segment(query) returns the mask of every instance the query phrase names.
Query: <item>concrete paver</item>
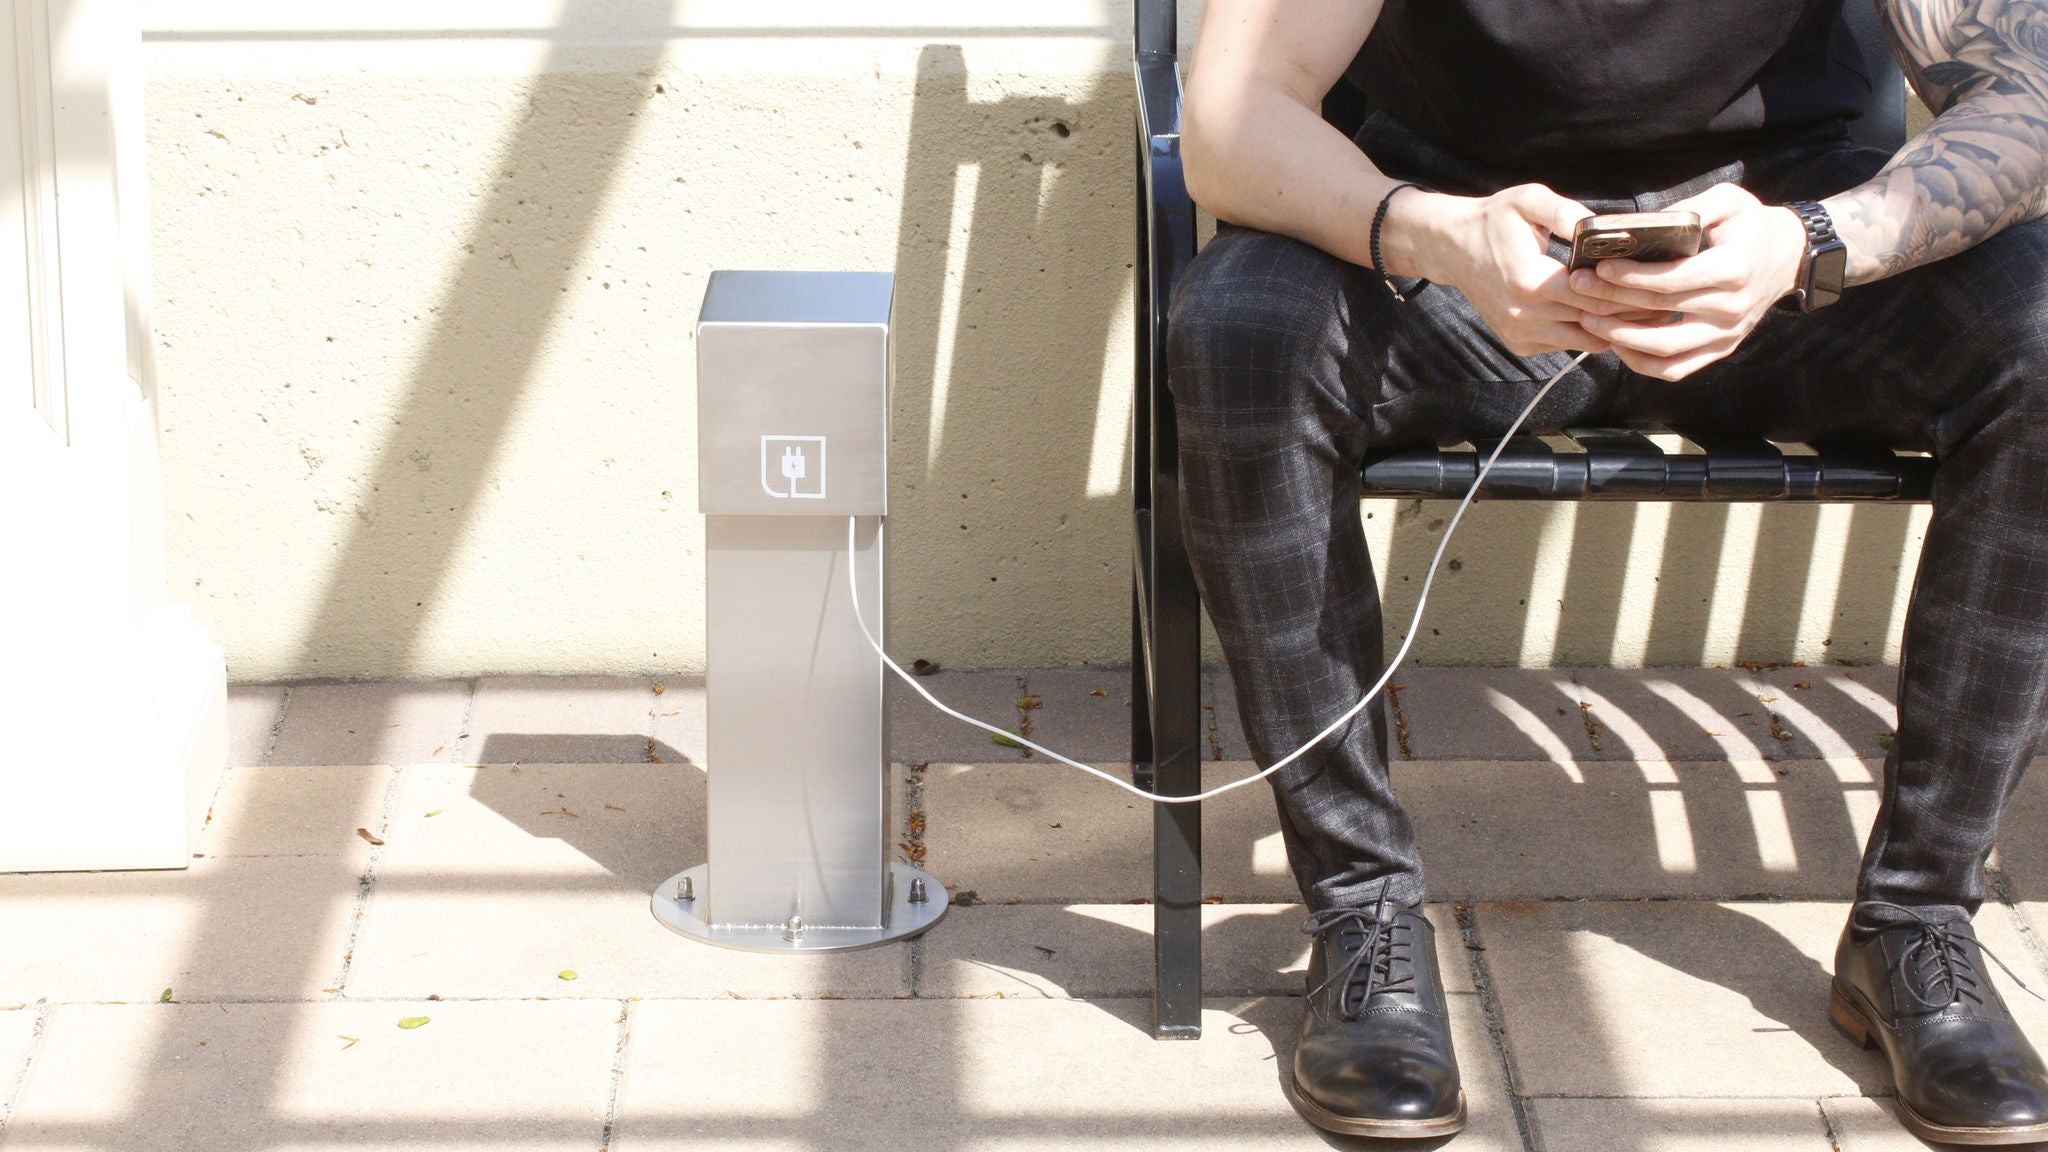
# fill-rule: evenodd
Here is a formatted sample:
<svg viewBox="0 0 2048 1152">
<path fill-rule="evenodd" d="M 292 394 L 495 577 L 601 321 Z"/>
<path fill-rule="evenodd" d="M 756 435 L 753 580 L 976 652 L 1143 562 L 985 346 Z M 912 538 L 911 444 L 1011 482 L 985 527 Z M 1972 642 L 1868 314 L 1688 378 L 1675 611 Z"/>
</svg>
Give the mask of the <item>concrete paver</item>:
<svg viewBox="0 0 2048 1152">
<path fill-rule="evenodd" d="M 297 1149 L 575 1149 L 583 1152 L 601 1143 L 621 1008 L 610 1003 L 322 1003 L 289 1004 L 66 1006 L 54 1010 L 5 1136 L 7 1148 L 200 1148 L 271 1147 Z M 401 1031 L 398 1019 L 428 1016 L 423 1027 Z"/>
<path fill-rule="evenodd" d="M 661 762 L 687 764 L 702 769 L 708 762 L 705 685 L 702 678 L 664 677 L 656 681 L 660 689 L 651 705 L 653 749 L 649 755 Z"/>
<path fill-rule="evenodd" d="M 11 1114 L 17 1089 L 35 1044 L 38 1011 L 26 1005 L 0 1005 L 0 1132 L 4 1132 L 5 1126 Z"/>
<path fill-rule="evenodd" d="M 458 761 L 464 758 L 463 731 L 472 693 L 467 682 L 367 682 L 292 686 L 286 698 L 276 740 L 265 763 L 275 765 L 368 765 Z"/>
<path fill-rule="evenodd" d="M 1890 1082 L 1882 1063 L 1831 1028 L 1826 1011 L 1826 990 L 1846 905 L 1645 902 L 1484 905 L 1477 918 L 1521 1089 L 1536 1095 L 1627 1097 L 1807 1097 L 1883 1090 Z"/>
<path fill-rule="evenodd" d="M 1055 899 L 1109 904 L 1148 897 L 1151 893 L 1152 816 L 1147 802 L 1061 765 L 934 765 L 925 775 L 927 867 L 951 888 L 973 890 L 984 901 Z M 1281 846 L 1270 788 L 1260 782 L 1203 804 L 1205 893 L 1233 900 L 1287 901 L 1299 898 Z M 1205 788 L 1244 777 L 1256 770 L 1242 761 L 1204 765 Z"/>
<path fill-rule="evenodd" d="M 318 856 L 199 860 L 185 871 L 0 876 L 0 940 L 5 940 L 6 963 L 0 966 L 0 1005 L 37 1000 L 154 1002 L 168 986 L 180 1000 L 296 998 L 323 995 L 341 969 L 359 897 L 361 866 L 347 858 Z"/>
<path fill-rule="evenodd" d="M 1766 668 L 1744 677 L 1755 687 L 1763 688 L 1758 695 L 1778 698 L 1769 705 L 1783 717 L 1784 726 L 1803 735 L 1826 757 L 1849 755 L 1882 759 L 1888 734 L 1896 730 L 1897 667 L 1888 666 L 1850 667 L 1831 665 L 1825 666 Z"/>
<path fill-rule="evenodd" d="M 230 766 L 249 766 L 263 763 L 277 732 L 287 690 L 283 685 L 230 685 L 227 698 L 227 718 Z"/>
<path fill-rule="evenodd" d="M 1821 755 L 1817 747 L 1779 720 L 1773 706 L 1761 702 L 1741 669 L 1656 668 L 1639 670 L 1573 669 L 1574 691 L 1594 726 L 1598 758 L 1626 760 L 1811 759 Z"/>
<path fill-rule="evenodd" d="M 1414 820 L 1432 898 L 1458 900 L 1661 897 L 1730 898 L 1762 896 L 1846 899 L 1852 895 L 1858 860 L 1877 806 L 1874 762 L 1635 763 L 1591 760 L 1568 766 L 1543 761 L 1395 763 L 1393 782 Z"/>
<path fill-rule="evenodd" d="M 357 830 L 380 833 L 392 768 L 379 765 L 363 767 L 239 767 L 226 773 L 198 848 L 201 855 L 212 857 L 315 855 L 342 856 L 361 861 L 371 847 Z"/>
<path fill-rule="evenodd" d="M 1208 758 L 1226 761 L 1250 761 L 1251 753 L 1244 732 L 1233 681 L 1228 672 L 1219 670 L 1205 675 L 1203 683 L 1204 737 L 1210 747 Z"/>
<path fill-rule="evenodd" d="M 469 714 L 464 763 L 647 763 L 653 731 L 653 716 L 662 698 L 653 694 L 653 677 L 544 677 L 522 676 L 478 680 Z"/>
<path fill-rule="evenodd" d="M 928 1000 L 903 1003 L 788 1001 L 769 1004 L 657 1001 L 635 1005 L 614 1147 L 621 1152 L 699 1148 L 801 1149 L 999 1146 L 1018 1149 L 1145 1146 L 1250 1149 L 1327 1148 L 1327 1139 L 1297 1116 L 1286 1092 L 1299 1001 L 1272 998 L 1209 1002 L 1200 1043 L 1160 1043 L 1148 1035 L 1149 1002 L 1134 1000 Z M 1473 1120 L 1456 1147 L 1497 1152 L 1520 1148 L 1474 996 L 1452 998 L 1457 1041 L 1462 1049 Z"/>
<path fill-rule="evenodd" d="M 1574 670 L 1477 669 L 1411 666 L 1400 669 L 1394 676 L 1412 758 L 1423 760 L 1537 760 L 1573 762 L 1594 757 L 1576 701 L 1556 686 L 1560 681 L 1569 687 Z M 1399 757 L 1398 739 L 1390 739 L 1390 752 Z"/>
<path fill-rule="evenodd" d="M 1836 1139 L 1838 1152 L 1926 1152 L 1932 1146 L 1913 1135 L 1902 1126 L 1893 1100 L 1858 1097 L 1836 1097 L 1823 1100 L 1821 1104 Z"/>
<path fill-rule="evenodd" d="M 1146 904 L 1078 905 L 1000 905 L 953 909 L 947 920 L 926 937 L 918 995 L 930 997 L 1005 996 L 1087 998 L 1150 996 L 1153 982 L 1152 908 Z M 1207 995 L 1301 995 L 1310 941 L 1298 931 L 1306 912 L 1300 904 L 1219 904 L 1203 908 L 1203 984 Z M 1427 912 L 1436 929 L 1440 965 L 1449 992 L 1473 992 L 1470 968 L 1454 914 L 1447 905 L 1431 905 Z"/>
<path fill-rule="evenodd" d="M 884 690 L 889 709 L 890 759 L 900 763 L 998 763 L 1023 760 L 1023 750 L 1004 747 L 989 733 L 941 713 L 898 678 L 890 674 Z M 1021 724 L 1020 699 L 1028 694 L 1020 681 L 1022 674 L 1014 671 L 962 672 L 943 669 L 917 679 L 918 684 L 947 706 L 1005 730 L 1016 731 Z"/>
<path fill-rule="evenodd" d="M 1208 1031 L 1193 1045 L 1150 1040 L 1151 810 L 1141 799 L 1014 751 L 898 696 L 895 785 L 923 761 L 923 863 L 951 888 L 979 896 L 918 943 L 829 957 L 759 957 L 674 937 L 648 913 L 648 890 L 705 852 L 703 683 L 671 678 L 490 679 L 477 684 L 237 687 L 230 702 L 235 760 L 189 872 L 0 877 L 0 1147 L 595 1148 L 625 1034 L 614 1148 L 1330 1146 L 1288 1103 L 1287 1079 L 1307 945 L 1268 787 L 1256 784 L 1205 804 L 1205 944 Z M 1828 1025 L 1825 985 L 1889 730 L 1892 669 L 1821 667 L 1748 670 L 1403 670 L 1411 759 L 1395 759 L 1395 785 L 1414 815 L 1435 899 L 1474 902 L 1480 952 L 1467 948 L 1450 904 L 1431 905 L 1474 1117 L 1458 1149 L 1522 1149 L 1501 1072 L 1513 1064 L 1536 1149 L 1825 1148 L 1824 1110 L 1842 1152 L 1920 1147 L 1888 1114 L 1889 1070 Z M 1035 737 L 1107 767 L 1128 756 L 1124 670 L 945 672 L 924 681 L 951 702 L 1007 725 L 1030 694 Z M 1997 859 L 2021 906 L 1987 905 L 1978 932 L 2029 980 L 2048 978 L 2037 944 L 2048 937 L 2048 773 L 2022 784 Z M 1205 674 L 1207 786 L 1250 775 L 1227 674 Z M 2030 1033 L 2048 1038 L 2048 1009 L 1994 976 Z M 1490 1037 L 1471 973 L 1486 965 L 1505 1050 Z M 1593 751 L 1578 700 L 1592 702 L 1602 748 Z M 397 1030 L 401 1014 L 433 1017 L 420 1031 Z"/>
<path fill-rule="evenodd" d="M 889 948 L 834 955 L 762 957 L 701 945 L 659 926 L 649 910 L 649 894 L 666 877 L 704 860 L 703 772 L 685 765 L 560 765 L 422 766 L 407 770 L 398 793 L 347 987 L 357 996 L 552 997 L 780 995 L 896 996 L 909 994 L 908 950 Z M 578 973 L 573 982 L 558 978 L 565 969 Z"/>
<path fill-rule="evenodd" d="M 1797 1099 L 1773 1100 L 1628 1099 L 1624 1100 L 1538 1099 L 1530 1103 L 1531 1124 L 1538 1152 L 1583 1152 L 1588 1149 L 1621 1152 L 1833 1152 L 1817 1101 Z"/>
<path fill-rule="evenodd" d="M 1088 763 L 1129 761 L 1131 752 L 1131 675 L 1128 669 L 1028 669 L 1016 674 L 1025 684 L 1023 696 L 1034 698 L 1039 707 L 1028 710 L 1034 728 L 1030 738 L 1044 746 Z"/>
</svg>

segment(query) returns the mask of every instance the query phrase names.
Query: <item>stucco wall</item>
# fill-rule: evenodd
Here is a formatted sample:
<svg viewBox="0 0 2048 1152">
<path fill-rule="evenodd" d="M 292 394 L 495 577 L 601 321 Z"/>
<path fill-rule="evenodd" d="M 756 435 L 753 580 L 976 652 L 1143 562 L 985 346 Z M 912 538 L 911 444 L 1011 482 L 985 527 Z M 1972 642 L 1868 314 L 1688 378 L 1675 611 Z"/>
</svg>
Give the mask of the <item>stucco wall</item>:
<svg viewBox="0 0 2048 1152">
<path fill-rule="evenodd" d="M 173 595 L 192 603 L 243 679 L 702 668 L 702 522 L 695 510 L 693 321 L 709 271 L 729 267 L 894 269 L 899 278 L 893 489 L 894 649 L 964 667 L 1116 662 L 1126 658 L 1131 166 L 1125 6 L 1117 1 L 844 4 L 450 0 L 341 6 L 162 0 L 145 5 L 158 332 Z M 1528 506 L 1482 507 L 1469 518 L 1418 654 L 1431 663 L 1677 663 L 1890 655 L 1922 521 L 1910 510 Z M 1447 506 L 1365 506 L 1396 620 L 1404 617 Z"/>
</svg>

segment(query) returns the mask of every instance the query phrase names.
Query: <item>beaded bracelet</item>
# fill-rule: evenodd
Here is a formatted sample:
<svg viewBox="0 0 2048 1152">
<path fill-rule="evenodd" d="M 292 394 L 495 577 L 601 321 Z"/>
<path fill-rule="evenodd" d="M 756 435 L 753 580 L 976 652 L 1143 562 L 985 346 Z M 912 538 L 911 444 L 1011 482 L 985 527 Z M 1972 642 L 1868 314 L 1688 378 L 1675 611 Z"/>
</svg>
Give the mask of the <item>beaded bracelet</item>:
<svg viewBox="0 0 2048 1152">
<path fill-rule="evenodd" d="M 1391 200 L 1396 193 L 1408 188 L 1416 188 L 1427 191 L 1423 186 L 1410 182 L 1395 184 L 1381 199 L 1372 220 L 1370 231 L 1370 253 L 1374 270 L 1381 276 L 1389 291 L 1397 301 L 1405 303 L 1408 299 L 1395 284 L 1393 277 L 1384 264 L 1381 246 L 1381 233 Z M 1428 281 L 1422 281 L 1417 284 L 1417 289 L 1427 285 Z"/>
</svg>

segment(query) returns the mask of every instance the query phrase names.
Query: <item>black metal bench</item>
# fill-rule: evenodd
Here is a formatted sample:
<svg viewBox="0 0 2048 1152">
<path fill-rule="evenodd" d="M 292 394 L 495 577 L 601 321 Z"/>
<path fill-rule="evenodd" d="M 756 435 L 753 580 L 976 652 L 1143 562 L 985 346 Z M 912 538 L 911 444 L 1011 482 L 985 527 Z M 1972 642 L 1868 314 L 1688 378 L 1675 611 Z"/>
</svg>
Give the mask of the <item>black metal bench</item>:
<svg viewBox="0 0 2048 1152">
<path fill-rule="evenodd" d="M 1164 371 L 1166 313 L 1172 291 L 1197 251 L 1197 217 L 1182 177 L 1179 148 L 1181 89 L 1177 64 L 1175 0 L 1134 0 L 1134 63 L 1137 91 L 1136 399 L 1134 428 L 1133 775 L 1139 785 L 1163 795 L 1193 795 L 1201 781 L 1200 606 L 1181 532 L 1175 419 Z M 1665 501 L 1927 501 L 1935 462 L 1924 456 L 1828 446 L 1786 446 L 1755 440 L 1695 442 L 1696 452 L 1667 452 L 1646 435 L 1668 429 L 1572 429 L 1564 445 L 1536 436 L 1518 436 L 1505 449 L 1479 495 L 1495 499 Z M 1198 804 L 1154 805 L 1155 1035 L 1161 1038 L 1198 1038 L 1201 1000 L 1201 817 Z M 1361 479 L 1368 496 L 1461 498 L 1478 470 L 1479 450 L 1422 448 L 1381 453 L 1366 462 Z M 1894 150 L 1904 142 L 1904 87 L 1871 5 L 1851 0 L 1846 5 L 1874 79 L 1872 100 L 1851 134 L 1862 143 Z M 1363 118 L 1363 100 L 1342 83 L 1324 102 L 1324 118 L 1349 131 Z"/>
</svg>

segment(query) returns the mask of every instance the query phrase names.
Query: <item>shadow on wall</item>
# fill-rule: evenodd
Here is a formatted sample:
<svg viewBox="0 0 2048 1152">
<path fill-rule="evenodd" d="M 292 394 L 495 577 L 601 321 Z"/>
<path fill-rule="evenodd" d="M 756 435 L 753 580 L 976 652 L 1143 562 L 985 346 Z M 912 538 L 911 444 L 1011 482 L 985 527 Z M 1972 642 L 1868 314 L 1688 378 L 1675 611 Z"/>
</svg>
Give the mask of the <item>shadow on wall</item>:
<svg viewBox="0 0 2048 1152">
<path fill-rule="evenodd" d="M 976 98 L 961 47 L 937 43 L 920 53 L 898 228 L 892 510 L 897 648 L 949 659 L 962 647 L 1010 666 L 1127 659 L 1128 535 L 1129 342 L 1122 327 L 1131 299 L 1130 83 L 1110 68 L 1074 95 L 1019 92 Z"/>
</svg>

